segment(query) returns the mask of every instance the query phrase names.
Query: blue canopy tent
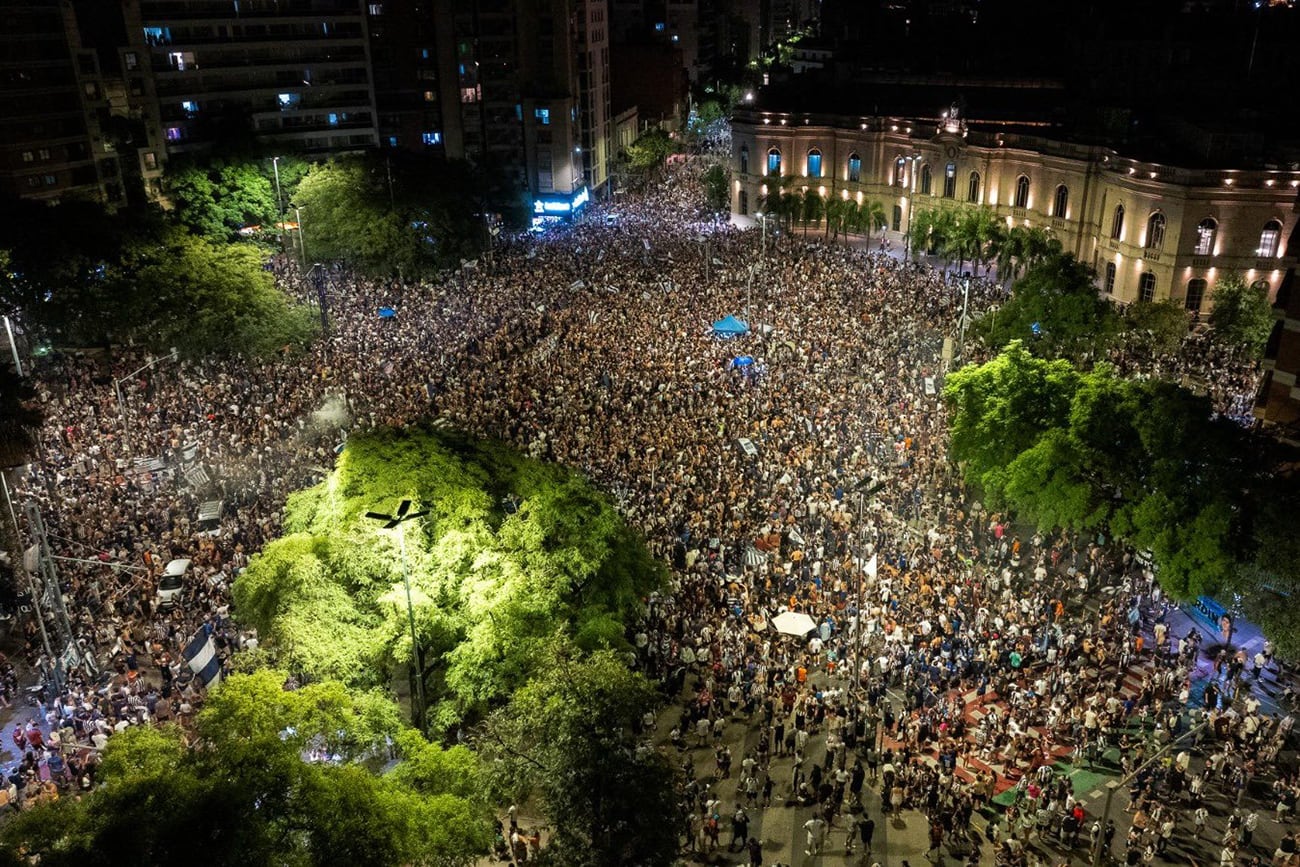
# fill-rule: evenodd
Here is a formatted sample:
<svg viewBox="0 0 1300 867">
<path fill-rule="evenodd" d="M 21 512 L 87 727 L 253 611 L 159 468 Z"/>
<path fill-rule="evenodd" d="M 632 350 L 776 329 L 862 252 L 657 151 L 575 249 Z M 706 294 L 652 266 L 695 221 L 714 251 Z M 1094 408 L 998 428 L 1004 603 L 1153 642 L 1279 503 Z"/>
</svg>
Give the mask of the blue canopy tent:
<svg viewBox="0 0 1300 867">
<path fill-rule="evenodd" d="M 738 369 L 748 368 L 754 364 L 754 357 L 747 355 L 742 355 L 735 358 L 731 361 L 731 367 Z"/>
<path fill-rule="evenodd" d="M 379 318 L 384 318 L 386 319 L 395 318 L 396 312 L 393 308 L 385 306 L 378 309 L 378 314 Z"/>
<path fill-rule="evenodd" d="M 749 326 L 732 315 L 729 315 L 724 318 L 712 324 L 712 332 L 715 337 L 726 339 L 736 337 L 748 333 Z"/>
</svg>

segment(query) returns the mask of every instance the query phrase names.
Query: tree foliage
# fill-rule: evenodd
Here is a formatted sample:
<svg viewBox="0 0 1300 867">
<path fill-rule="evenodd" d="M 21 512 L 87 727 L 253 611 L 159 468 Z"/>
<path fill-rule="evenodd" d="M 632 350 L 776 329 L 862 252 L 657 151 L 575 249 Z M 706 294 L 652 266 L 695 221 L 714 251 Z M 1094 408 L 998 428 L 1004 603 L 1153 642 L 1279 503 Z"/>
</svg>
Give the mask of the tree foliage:
<svg viewBox="0 0 1300 867">
<path fill-rule="evenodd" d="M 705 199 L 709 209 L 716 212 L 729 210 L 730 196 L 730 173 L 724 165 L 714 164 L 704 172 Z"/>
<path fill-rule="evenodd" d="M 1276 321 L 1269 299 L 1267 282 L 1249 287 L 1237 273 L 1220 278 L 1214 285 L 1213 306 L 1209 315 L 1209 320 L 1218 341 L 1256 358 L 1262 355 Z"/>
<path fill-rule="evenodd" d="M 988 345 L 999 348 L 1014 340 L 1021 340 L 1037 355 L 1083 359 L 1103 349 L 1120 328 L 1119 317 L 1110 304 L 1098 295 L 1092 270 L 1068 253 L 1049 257 L 1034 265 L 1014 284 L 1012 298 L 976 323 L 975 332 Z"/>
<path fill-rule="evenodd" d="M 1127 342 L 1144 345 L 1158 353 L 1169 354 L 1176 352 L 1181 346 L 1189 331 L 1189 319 L 1187 311 L 1178 303 L 1168 300 L 1154 302 L 1141 302 L 1130 305 L 1125 311 L 1124 320 L 1125 338 Z"/>
<path fill-rule="evenodd" d="M 604 647 L 640 605 L 643 596 L 662 582 L 662 571 L 608 501 L 583 479 L 566 470 L 528 460 L 506 446 L 417 427 L 353 437 L 326 482 L 292 496 L 286 508 L 286 536 L 267 545 L 233 585 L 238 615 L 271 636 L 289 665 L 312 675 L 338 677 L 357 685 L 386 684 L 395 668 L 413 662 L 403 587 L 402 538 L 364 517 L 367 510 L 391 511 L 400 499 L 410 499 L 429 516 L 403 530 L 425 682 L 438 727 L 448 727 L 509 695 L 536 674 L 546 643 L 556 636 Z"/>
<path fill-rule="evenodd" d="M 489 840 L 484 803 L 475 796 L 478 767 L 464 747 L 445 751 L 399 725 L 392 702 L 381 698 L 390 711 L 376 715 L 374 697 L 350 693 L 339 683 L 320 683 L 289 690 L 284 672 L 264 670 L 248 675 L 235 675 L 212 692 L 197 719 L 192 747 L 178 726 L 130 728 L 110 739 L 100 771 L 102 785 L 81 799 L 60 801 L 24 812 L 0 831 L 0 842 L 38 859 L 45 867 L 184 863 L 200 865 L 277 864 L 325 865 L 396 864 L 465 867 L 486 851 Z M 396 735 L 404 757 L 393 772 L 379 777 L 354 760 L 382 746 L 384 735 Z M 439 755 L 446 772 L 439 776 L 425 774 L 415 781 L 403 769 L 409 760 L 424 767 L 434 760 L 424 754 Z M 333 757 L 327 761 L 306 760 L 323 749 Z"/>
<path fill-rule="evenodd" d="M 149 213 L 110 215 L 98 205 L 78 202 L 55 205 L 16 201 L 12 209 L 0 208 L 0 245 L 9 250 L 9 266 L 0 270 L 0 305 L 21 312 L 25 322 L 52 339 L 71 345 L 94 345 L 108 342 L 133 343 L 164 352 L 175 346 L 190 355 L 223 354 L 264 355 L 286 345 L 303 344 L 312 335 L 313 319 L 309 311 L 280 292 L 263 266 L 266 253 L 255 245 L 213 243 Z"/>
<path fill-rule="evenodd" d="M 475 257 L 488 247 L 488 215 L 500 215 L 505 222 L 516 225 L 523 219 L 518 200 L 506 196 L 491 174 L 462 164 L 426 159 L 417 155 L 393 153 L 336 159 L 311 167 L 296 188 L 293 203 L 301 214 L 300 241 L 309 263 L 316 261 L 344 261 L 361 272 L 377 276 L 414 278 L 458 265 L 461 259 Z"/>
<path fill-rule="evenodd" d="M 276 220 L 279 210 L 271 167 L 255 161 L 238 159 L 205 158 L 171 162 L 164 176 L 164 192 L 174 208 L 178 221 L 193 232 L 213 241 L 231 242 L 240 239 L 239 230 L 248 226 L 257 225 L 270 228 Z M 286 164 L 281 178 L 283 192 L 285 178 L 296 174 Z"/>
<path fill-rule="evenodd" d="M 583 659 L 569 658 L 561 648 L 551 647 L 546 667 L 480 728 L 478 741 L 493 788 L 506 798 L 537 795 L 556 832 L 548 849 L 549 863 L 571 867 L 595 867 L 612 864 L 651 867 L 675 863 L 678 851 L 677 828 L 681 825 L 675 770 L 666 756 L 638 742 L 632 733 L 637 722 L 656 697 L 653 685 L 641 675 L 630 671 L 609 651 L 601 651 Z"/>
<path fill-rule="evenodd" d="M 669 155 L 676 151 L 677 146 L 667 132 L 657 127 L 644 132 L 626 148 L 626 159 L 629 166 L 633 171 L 644 175 L 662 166 Z"/>
<path fill-rule="evenodd" d="M 980 487 L 990 502 L 1042 527 L 1105 533 L 1154 555 L 1161 584 L 1179 600 L 1226 589 L 1254 595 L 1266 608 L 1259 586 L 1245 587 L 1237 576 L 1245 563 L 1274 576 L 1274 588 L 1300 589 L 1293 558 L 1268 556 L 1262 528 L 1285 519 L 1286 498 L 1277 495 L 1268 451 L 1252 434 L 1213 413 L 1209 401 L 1164 380 L 1124 380 L 1105 364 L 1083 373 L 1064 360 L 1035 359 L 1018 340 L 990 362 L 951 373 L 943 392 L 952 410 L 951 432 L 952 456 L 962 464 L 967 481 Z"/>
</svg>

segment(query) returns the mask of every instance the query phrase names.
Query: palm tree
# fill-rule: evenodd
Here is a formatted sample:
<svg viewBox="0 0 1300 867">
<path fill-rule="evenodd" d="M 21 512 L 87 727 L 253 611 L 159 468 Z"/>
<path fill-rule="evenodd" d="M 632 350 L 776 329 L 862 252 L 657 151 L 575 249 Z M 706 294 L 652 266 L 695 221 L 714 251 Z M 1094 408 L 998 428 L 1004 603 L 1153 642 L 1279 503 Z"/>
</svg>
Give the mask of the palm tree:
<svg viewBox="0 0 1300 867">
<path fill-rule="evenodd" d="M 820 220 L 825 211 L 825 202 L 819 193 L 812 187 L 807 187 L 803 193 L 800 211 L 800 217 L 804 224 L 806 239 L 809 225 Z"/>
<path fill-rule="evenodd" d="M 855 203 L 849 200 L 832 198 L 825 203 L 826 231 L 826 237 L 832 240 L 836 240 L 841 230 L 847 225 L 847 215 L 850 208 L 856 208 Z"/>
<path fill-rule="evenodd" d="M 884 231 L 888 227 L 888 222 L 884 205 L 878 200 L 868 200 L 861 205 L 858 210 L 859 222 L 855 225 L 859 228 L 865 228 L 868 232 L 880 229 L 883 247 Z"/>
<path fill-rule="evenodd" d="M 1027 246 L 1027 230 L 1020 226 L 1013 226 L 1000 234 L 993 252 L 999 276 L 1005 286 L 1017 276 L 1019 265 L 1024 259 Z"/>
<path fill-rule="evenodd" d="M 941 255 L 950 262 L 959 253 L 958 238 L 958 218 L 954 211 L 947 209 L 938 210 L 931 225 L 931 249 Z"/>
<path fill-rule="evenodd" d="M 963 219 L 963 235 L 968 244 L 967 253 L 976 266 L 976 274 L 990 256 L 999 238 L 1002 228 L 994 212 L 989 207 L 980 207 L 966 213 Z"/>
<path fill-rule="evenodd" d="M 916 212 L 912 217 L 908 234 L 913 259 L 917 256 L 919 250 L 923 246 L 928 250 L 932 244 L 936 225 L 939 219 L 938 213 L 932 209 L 923 209 Z"/>
</svg>

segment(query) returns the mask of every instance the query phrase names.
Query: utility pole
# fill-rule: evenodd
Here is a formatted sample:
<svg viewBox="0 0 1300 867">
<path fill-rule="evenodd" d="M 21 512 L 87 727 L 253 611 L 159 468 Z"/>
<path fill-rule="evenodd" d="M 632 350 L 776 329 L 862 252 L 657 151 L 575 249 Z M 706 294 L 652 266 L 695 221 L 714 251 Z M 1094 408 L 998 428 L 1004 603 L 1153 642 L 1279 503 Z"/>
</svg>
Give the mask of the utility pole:
<svg viewBox="0 0 1300 867">
<path fill-rule="evenodd" d="M 285 249 L 284 239 L 285 235 L 284 218 L 284 205 L 278 169 L 278 160 L 282 157 L 272 156 L 274 178 L 277 200 L 277 225 L 278 235 L 281 241 L 281 247 L 283 253 Z"/>
<path fill-rule="evenodd" d="M 56 695 L 61 693 L 63 684 L 63 662 L 70 649 L 76 658 L 75 636 L 68 619 L 62 592 L 50 550 L 45 528 L 39 510 L 34 502 L 28 502 L 25 508 L 29 529 L 33 536 L 37 547 L 37 569 L 32 577 L 33 591 L 33 606 L 41 629 L 46 651 L 50 658 Z M 51 605 L 64 640 L 63 650 L 57 654 L 52 651 L 44 626 L 44 608 L 47 603 Z M 39 586 L 36 581 L 36 574 L 41 578 Z"/>
</svg>

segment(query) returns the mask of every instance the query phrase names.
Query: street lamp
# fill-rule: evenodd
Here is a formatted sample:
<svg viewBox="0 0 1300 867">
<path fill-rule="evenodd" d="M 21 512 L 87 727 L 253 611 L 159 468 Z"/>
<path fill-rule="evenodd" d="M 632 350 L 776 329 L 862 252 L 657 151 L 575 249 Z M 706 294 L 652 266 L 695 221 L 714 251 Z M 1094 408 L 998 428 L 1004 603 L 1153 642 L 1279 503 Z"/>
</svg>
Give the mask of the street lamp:
<svg viewBox="0 0 1300 867">
<path fill-rule="evenodd" d="M 427 509 L 410 514 L 411 501 L 403 499 L 394 515 L 368 511 L 364 517 L 384 522 L 383 529 L 396 529 L 401 553 L 403 580 L 405 592 L 409 627 L 412 643 L 412 666 L 414 670 L 415 699 L 412 709 L 412 724 L 422 731 L 424 727 L 425 700 L 423 679 L 424 675 L 423 655 L 418 641 L 413 608 L 404 535 L 404 524 L 429 514 Z"/>
<path fill-rule="evenodd" d="M 305 235 L 301 215 L 301 207 L 291 203 L 290 205 L 295 211 L 297 226 L 300 255 L 300 267 L 302 272 L 306 273 Z"/>
<path fill-rule="evenodd" d="M 905 260 L 910 256 L 915 194 L 916 196 L 917 165 L 923 155 L 918 152 L 907 158 L 910 162 L 909 172 L 910 180 L 910 192 L 907 203 L 908 211 L 908 220 L 905 241 Z"/>
<path fill-rule="evenodd" d="M 281 157 L 275 155 L 272 159 L 274 179 L 276 191 L 277 203 L 277 225 L 278 233 L 281 241 L 282 253 L 284 249 L 284 204 L 278 169 L 278 161 Z"/>
</svg>

